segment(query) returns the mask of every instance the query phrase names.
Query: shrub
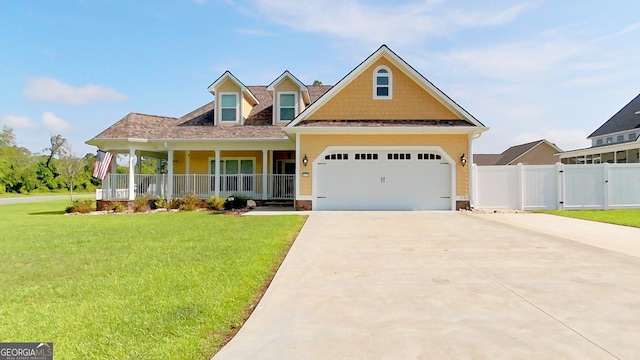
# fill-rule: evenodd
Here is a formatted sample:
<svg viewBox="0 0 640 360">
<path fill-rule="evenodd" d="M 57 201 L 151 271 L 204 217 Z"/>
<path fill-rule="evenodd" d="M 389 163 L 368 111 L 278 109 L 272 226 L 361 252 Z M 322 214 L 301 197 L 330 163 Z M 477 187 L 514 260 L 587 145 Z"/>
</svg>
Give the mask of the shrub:
<svg viewBox="0 0 640 360">
<path fill-rule="evenodd" d="M 171 201 L 168 202 L 168 208 L 171 209 L 179 209 L 181 204 L 181 200 L 178 198 L 172 198 Z"/>
<path fill-rule="evenodd" d="M 144 195 L 146 196 L 139 197 L 134 200 L 134 212 L 145 212 L 149 210 L 150 209 L 149 205 L 150 197 L 149 195 Z"/>
<path fill-rule="evenodd" d="M 113 202 L 111 205 L 111 210 L 115 211 L 113 212 L 116 213 L 123 213 L 127 211 L 129 209 L 123 203 L 119 202 Z"/>
<path fill-rule="evenodd" d="M 181 199 L 179 207 L 180 210 L 185 211 L 194 211 L 198 208 L 200 203 L 200 199 L 195 196 L 193 192 L 191 192 L 187 194 L 185 198 Z"/>
<path fill-rule="evenodd" d="M 250 198 L 242 195 L 234 195 L 233 208 L 237 209 L 241 209 L 245 208 L 247 204 L 247 200 Z"/>
<path fill-rule="evenodd" d="M 155 202 L 155 207 L 158 208 L 168 208 L 169 204 L 169 202 L 167 199 L 163 198 L 160 196 L 158 196 Z"/>
<path fill-rule="evenodd" d="M 90 200 L 78 200 L 73 202 L 73 204 L 64 210 L 68 213 L 80 213 L 84 214 L 92 212 L 94 209 L 93 202 Z"/>
<path fill-rule="evenodd" d="M 208 209 L 212 210 L 216 210 L 221 211 L 219 210 L 224 210 L 225 206 L 226 199 L 214 196 L 212 196 L 206 201 Z"/>
</svg>

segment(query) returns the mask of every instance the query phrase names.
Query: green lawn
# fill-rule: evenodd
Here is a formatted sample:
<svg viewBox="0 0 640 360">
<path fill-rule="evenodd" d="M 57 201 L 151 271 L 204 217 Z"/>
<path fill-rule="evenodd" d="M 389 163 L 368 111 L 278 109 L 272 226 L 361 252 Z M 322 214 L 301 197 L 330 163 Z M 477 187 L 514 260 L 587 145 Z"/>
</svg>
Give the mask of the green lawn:
<svg viewBox="0 0 640 360">
<path fill-rule="evenodd" d="M 263 216 L 241 217 L 195 212 L 90 216 L 69 216 L 61 214 L 68 201 L 49 201 L 37 203 L 0 205 L 0 342 L 20 342 L 53 341 L 56 359 L 207 359 L 216 351 L 231 329 L 243 323 L 249 306 L 279 263 L 305 221 L 301 216 Z"/>
<path fill-rule="evenodd" d="M 635 227 L 640 227 L 640 209 L 621 209 L 619 210 L 574 210 L 570 211 L 566 210 L 554 210 L 542 211 L 540 212 L 557 215 L 582 219 L 602 222 Z"/>
<path fill-rule="evenodd" d="M 69 190 L 60 191 L 40 192 L 32 192 L 28 194 L 6 193 L 0 193 L 0 198 L 22 198 L 28 197 L 51 196 L 60 196 L 64 195 L 69 196 Z M 74 191 L 73 196 L 75 200 L 76 195 L 84 197 L 91 195 L 95 195 L 95 190 L 87 192 L 87 191 L 80 192 Z"/>
</svg>

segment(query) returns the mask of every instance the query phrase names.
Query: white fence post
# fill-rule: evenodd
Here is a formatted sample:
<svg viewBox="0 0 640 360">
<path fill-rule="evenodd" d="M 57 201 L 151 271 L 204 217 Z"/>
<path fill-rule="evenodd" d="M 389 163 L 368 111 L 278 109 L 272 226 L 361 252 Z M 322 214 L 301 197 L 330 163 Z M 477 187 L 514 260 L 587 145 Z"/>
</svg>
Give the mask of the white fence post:
<svg viewBox="0 0 640 360">
<path fill-rule="evenodd" d="M 609 188 L 609 177 L 610 167 L 609 163 L 605 163 L 603 167 L 603 206 L 604 210 L 608 210 L 609 208 L 610 197 Z"/>
<path fill-rule="evenodd" d="M 517 177 L 518 179 L 518 210 L 523 210 L 524 208 L 524 190 L 525 192 L 524 185 L 524 167 L 522 163 L 518 163 L 517 165 L 518 173 Z"/>
<path fill-rule="evenodd" d="M 558 162 L 555 164 L 556 168 L 556 178 L 557 196 L 557 200 L 556 205 L 558 210 L 564 210 L 565 195 L 565 191 L 564 184 L 565 184 L 564 177 L 564 164 Z"/>
</svg>

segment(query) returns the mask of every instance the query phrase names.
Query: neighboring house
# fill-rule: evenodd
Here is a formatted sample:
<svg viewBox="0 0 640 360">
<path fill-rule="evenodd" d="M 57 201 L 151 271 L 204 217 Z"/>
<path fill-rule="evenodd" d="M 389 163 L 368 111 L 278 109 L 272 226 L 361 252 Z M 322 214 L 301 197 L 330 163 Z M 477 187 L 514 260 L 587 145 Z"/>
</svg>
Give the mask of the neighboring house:
<svg viewBox="0 0 640 360">
<path fill-rule="evenodd" d="M 474 154 L 473 160 L 475 164 L 479 166 L 500 165 L 516 165 L 520 163 L 524 165 L 537 165 L 554 164 L 559 161 L 558 153 L 563 151 L 554 144 L 545 139 L 528 143 L 512 146 L 500 154 Z"/>
<path fill-rule="evenodd" d="M 590 148 L 569 151 L 559 154 L 562 163 L 569 164 L 589 164 L 612 163 L 640 163 L 640 95 L 638 95 L 590 135 L 586 138 L 591 140 L 592 144 Z"/>
<path fill-rule="evenodd" d="M 276 199 L 293 199 L 297 209 L 331 210 L 337 209 L 358 210 L 456 209 L 469 207 L 471 180 L 467 159 L 472 159 L 472 141 L 488 129 L 387 47 L 383 45 L 333 86 L 306 86 L 287 70 L 267 86 L 246 86 L 228 71 L 209 86 L 213 101 L 180 118 L 147 115 L 131 113 L 86 143 L 106 151 L 130 154 L 129 174 L 110 174 L 103 183 L 103 199 L 131 200 L 144 193 L 169 198 L 191 192 L 200 197 L 242 195 L 259 200 Z M 166 174 L 142 175 L 135 173 L 134 159 L 137 155 L 166 160 Z"/>
</svg>

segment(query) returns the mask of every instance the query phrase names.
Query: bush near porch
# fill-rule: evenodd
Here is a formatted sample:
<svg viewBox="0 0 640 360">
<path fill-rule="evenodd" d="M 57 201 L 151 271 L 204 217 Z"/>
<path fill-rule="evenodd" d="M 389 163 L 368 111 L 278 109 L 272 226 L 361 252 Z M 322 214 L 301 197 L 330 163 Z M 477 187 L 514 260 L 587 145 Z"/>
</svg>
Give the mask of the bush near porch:
<svg viewBox="0 0 640 360">
<path fill-rule="evenodd" d="M 134 358 L 157 359 L 207 359 L 216 351 L 230 331 L 243 323 L 250 305 L 280 261 L 306 219 L 302 216 L 250 217 L 215 215 L 205 212 L 191 212 L 89 216 L 63 216 L 67 201 L 51 201 L 39 203 L 0 205 L 0 218 L 3 224 L 0 228 L 0 281 L 3 285 L 0 294 L 0 342 L 53 341 L 56 359 L 117 359 Z"/>
</svg>

